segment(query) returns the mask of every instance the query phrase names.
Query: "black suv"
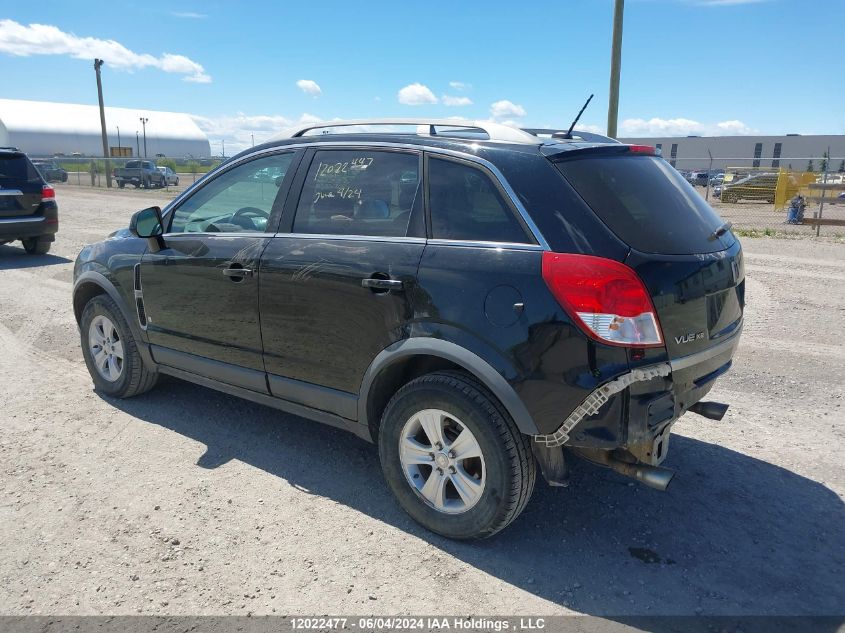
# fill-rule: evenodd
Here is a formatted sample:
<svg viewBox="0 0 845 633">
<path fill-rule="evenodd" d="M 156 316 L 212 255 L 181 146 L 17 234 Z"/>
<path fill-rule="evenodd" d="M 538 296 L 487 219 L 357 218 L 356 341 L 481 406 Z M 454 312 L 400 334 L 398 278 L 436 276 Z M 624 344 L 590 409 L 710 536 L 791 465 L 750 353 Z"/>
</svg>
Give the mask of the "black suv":
<svg viewBox="0 0 845 633">
<path fill-rule="evenodd" d="M 58 209 L 55 199 L 54 189 L 47 184 L 42 175 L 25 154 L 16 148 L 0 148 L 0 245 L 20 239 L 27 253 L 34 254 L 47 254 L 58 230 Z"/>
<path fill-rule="evenodd" d="M 552 485 L 566 485 L 570 456 L 577 455 L 664 490 L 673 473 L 658 466 L 666 456 L 671 425 L 688 409 L 719 420 L 727 406 L 699 401 L 730 366 L 742 326 L 744 275 L 740 244 L 710 206 L 651 147 L 539 137 L 514 128 L 486 123 L 415 121 L 411 132 L 351 132 L 340 123 L 305 128 L 288 137 L 247 150 L 212 171 L 162 210 L 155 207 L 136 212 L 128 228 L 83 249 L 76 261 L 73 301 L 84 357 L 97 389 L 124 398 L 151 389 L 162 372 L 353 432 L 378 444 L 383 472 L 400 505 L 415 519 L 434 532 L 460 539 L 490 536 L 505 527 L 526 507 L 538 467 Z"/>
<path fill-rule="evenodd" d="M 42 175 L 47 182 L 67 182 L 68 178 L 68 174 L 66 170 L 58 165 L 54 160 L 33 160 L 34 165 Z"/>
</svg>

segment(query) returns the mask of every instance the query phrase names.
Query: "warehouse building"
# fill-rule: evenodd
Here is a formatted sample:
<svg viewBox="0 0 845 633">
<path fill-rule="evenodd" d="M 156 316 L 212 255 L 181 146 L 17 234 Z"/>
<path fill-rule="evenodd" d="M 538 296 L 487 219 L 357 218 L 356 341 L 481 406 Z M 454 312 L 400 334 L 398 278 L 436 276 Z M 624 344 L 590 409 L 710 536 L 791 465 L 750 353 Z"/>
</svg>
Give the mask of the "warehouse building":
<svg viewBox="0 0 845 633">
<path fill-rule="evenodd" d="M 99 106 L 32 101 L 0 99 L 0 145 L 17 147 L 32 156 L 103 156 Z M 134 157 L 141 156 L 155 157 L 159 155 L 176 158 L 205 158 L 210 156 L 210 145 L 207 137 L 188 114 L 112 107 L 105 107 L 105 114 L 109 151 L 112 156 Z M 146 134 L 146 155 L 144 141 L 144 127 Z M 147 119 L 144 126 L 141 118 Z"/>
<path fill-rule="evenodd" d="M 805 170 L 812 158 L 814 170 L 820 170 L 822 156 L 829 151 L 831 170 L 836 171 L 845 155 L 845 135 L 805 135 L 789 134 L 782 136 L 712 136 L 625 138 L 618 139 L 624 143 L 652 145 L 660 149 L 664 158 L 679 169 L 706 170 L 709 165 L 708 149 L 713 158 L 712 169 L 724 169 L 728 167 L 744 167 L 764 169 L 792 168 L 796 170 Z"/>
</svg>

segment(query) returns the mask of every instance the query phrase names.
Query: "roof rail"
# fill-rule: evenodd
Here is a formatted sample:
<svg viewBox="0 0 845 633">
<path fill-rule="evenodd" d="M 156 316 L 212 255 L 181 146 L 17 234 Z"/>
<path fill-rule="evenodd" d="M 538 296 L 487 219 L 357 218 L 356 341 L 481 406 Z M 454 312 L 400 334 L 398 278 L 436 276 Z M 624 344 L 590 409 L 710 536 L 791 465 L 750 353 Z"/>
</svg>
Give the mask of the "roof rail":
<svg viewBox="0 0 845 633">
<path fill-rule="evenodd" d="M 442 136 L 449 137 L 455 135 L 435 129 L 438 127 L 461 128 L 465 131 L 480 131 L 486 134 L 491 141 L 514 143 L 538 144 L 538 138 L 518 128 L 503 124 L 487 121 L 478 121 L 458 119 L 400 118 L 387 118 L 385 119 L 365 119 L 328 121 L 304 125 L 273 139 L 302 137 L 308 132 L 313 130 L 355 126 L 394 126 L 399 125 L 416 126 L 416 134 L 423 136 Z"/>
<path fill-rule="evenodd" d="M 555 140 L 580 140 L 589 142 L 606 143 L 612 143 L 617 144 L 621 142 L 613 138 L 595 133 L 578 130 L 573 130 L 571 134 L 571 138 L 566 138 L 567 130 L 548 129 L 522 128 L 523 131 L 536 136 L 541 135 L 549 135 Z"/>
</svg>

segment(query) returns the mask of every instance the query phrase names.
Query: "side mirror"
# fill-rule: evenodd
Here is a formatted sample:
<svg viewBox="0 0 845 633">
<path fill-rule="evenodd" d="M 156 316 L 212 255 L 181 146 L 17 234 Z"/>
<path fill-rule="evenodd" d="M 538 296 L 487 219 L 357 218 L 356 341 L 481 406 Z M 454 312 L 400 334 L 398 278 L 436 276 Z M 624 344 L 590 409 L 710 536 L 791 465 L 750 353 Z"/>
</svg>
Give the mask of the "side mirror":
<svg viewBox="0 0 845 633">
<path fill-rule="evenodd" d="M 130 232 L 137 237 L 146 238 L 157 238 L 163 235 L 163 223 L 161 213 L 161 209 L 157 206 L 153 206 L 134 213 L 131 219 L 129 227 Z"/>
</svg>

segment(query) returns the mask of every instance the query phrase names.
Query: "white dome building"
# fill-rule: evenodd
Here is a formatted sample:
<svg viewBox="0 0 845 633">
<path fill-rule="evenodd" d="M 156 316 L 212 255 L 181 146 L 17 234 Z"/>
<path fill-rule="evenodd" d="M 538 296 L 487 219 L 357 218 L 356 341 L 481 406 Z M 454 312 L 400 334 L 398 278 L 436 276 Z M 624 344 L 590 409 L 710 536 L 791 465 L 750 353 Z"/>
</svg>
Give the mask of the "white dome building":
<svg viewBox="0 0 845 633">
<path fill-rule="evenodd" d="M 45 157 L 59 155 L 103 156 L 99 106 L 33 101 L 0 99 L 0 147 L 9 146 L 17 147 L 31 156 Z M 207 137 L 188 114 L 112 107 L 105 107 L 105 114 L 108 143 L 112 156 L 144 156 L 144 130 L 140 118 L 146 118 L 146 156 L 153 158 L 160 154 L 174 158 L 206 158 L 210 156 L 210 145 Z"/>
</svg>

